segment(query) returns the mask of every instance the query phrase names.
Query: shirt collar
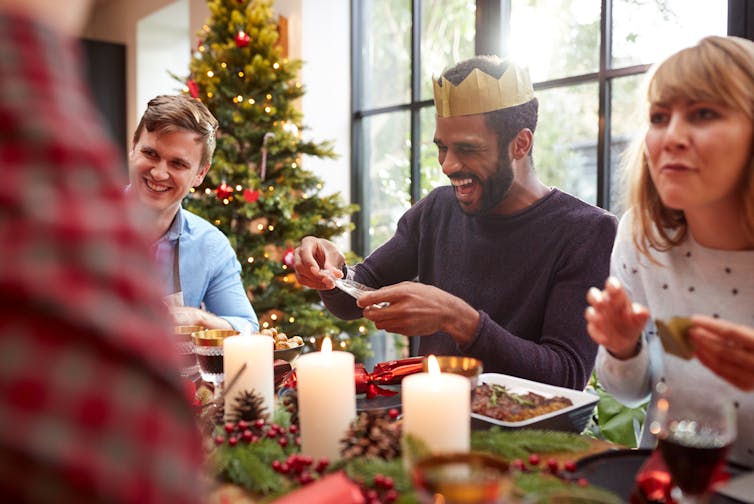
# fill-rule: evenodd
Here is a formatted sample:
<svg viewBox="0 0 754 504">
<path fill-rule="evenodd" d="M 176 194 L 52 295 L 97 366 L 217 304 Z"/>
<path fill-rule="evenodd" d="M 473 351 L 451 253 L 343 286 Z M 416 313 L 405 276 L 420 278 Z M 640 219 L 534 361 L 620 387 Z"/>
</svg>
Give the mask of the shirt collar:
<svg viewBox="0 0 754 504">
<path fill-rule="evenodd" d="M 182 210 L 180 207 L 170 226 L 167 231 L 160 239 L 160 241 L 175 241 L 179 239 L 181 235 L 183 228 L 185 220 Z"/>
</svg>

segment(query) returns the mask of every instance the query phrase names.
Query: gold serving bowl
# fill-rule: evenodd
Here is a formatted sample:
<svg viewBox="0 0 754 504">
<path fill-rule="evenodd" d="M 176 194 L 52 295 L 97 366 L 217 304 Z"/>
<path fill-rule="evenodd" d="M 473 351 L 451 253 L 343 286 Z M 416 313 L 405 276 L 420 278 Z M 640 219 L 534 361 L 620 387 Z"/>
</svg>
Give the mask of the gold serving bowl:
<svg viewBox="0 0 754 504">
<path fill-rule="evenodd" d="M 212 329 L 206 330 L 202 329 L 202 330 L 192 333 L 192 340 L 196 346 L 223 346 L 224 339 L 230 336 L 240 335 L 240 332 L 235 330 Z"/>
<path fill-rule="evenodd" d="M 474 358 L 462 356 L 435 356 L 441 372 L 446 373 L 459 374 L 470 379 L 472 392 L 478 384 L 478 377 L 482 372 L 483 366 L 481 361 Z M 422 362 L 424 372 L 428 372 L 428 357 L 425 357 Z"/>
<path fill-rule="evenodd" d="M 194 325 L 179 325 L 174 327 L 174 335 L 177 341 L 191 341 L 193 333 L 205 330 L 204 326 Z"/>
</svg>

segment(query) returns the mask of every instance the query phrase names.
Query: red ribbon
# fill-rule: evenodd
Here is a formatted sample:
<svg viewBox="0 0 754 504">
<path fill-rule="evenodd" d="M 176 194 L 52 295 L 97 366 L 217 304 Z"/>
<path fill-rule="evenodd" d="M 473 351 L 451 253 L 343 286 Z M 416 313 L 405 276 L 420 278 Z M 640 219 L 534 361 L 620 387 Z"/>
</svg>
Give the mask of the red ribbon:
<svg viewBox="0 0 754 504">
<path fill-rule="evenodd" d="M 381 387 L 384 385 L 399 384 L 405 376 L 423 371 L 423 356 L 405 359 L 388 361 L 376 364 L 371 374 L 367 372 L 363 364 L 357 362 L 354 366 L 356 393 L 364 393 L 369 400 L 378 396 L 384 396 L 389 397 L 397 394 L 396 391 Z M 295 370 L 286 377 L 282 384 L 283 387 L 292 388 L 296 388 L 297 381 Z"/>
</svg>

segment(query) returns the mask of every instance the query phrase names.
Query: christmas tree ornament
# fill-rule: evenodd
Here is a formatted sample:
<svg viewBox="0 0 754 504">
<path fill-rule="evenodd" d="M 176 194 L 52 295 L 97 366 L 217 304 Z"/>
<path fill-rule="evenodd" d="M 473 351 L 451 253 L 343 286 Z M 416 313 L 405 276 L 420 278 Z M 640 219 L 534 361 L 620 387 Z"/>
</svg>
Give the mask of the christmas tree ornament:
<svg viewBox="0 0 754 504">
<path fill-rule="evenodd" d="M 266 177 L 267 153 L 268 155 L 267 148 L 267 143 L 270 138 L 274 138 L 274 133 L 270 132 L 266 132 L 263 138 L 262 149 L 262 160 L 261 164 L 260 177 L 263 182 Z"/>
<path fill-rule="evenodd" d="M 258 235 L 263 234 L 269 224 L 269 219 L 266 217 L 259 217 L 250 221 L 247 227 L 250 234 L 254 235 Z"/>
<path fill-rule="evenodd" d="M 233 187 L 232 187 L 223 181 L 215 190 L 218 198 L 222 200 L 228 198 L 234 191 Z"/>
<path fill-rule="evenodd" d="M 252 203 L 256 202 L 259 198 L 259 191 L 257 190 L 252 190 L 248 188 L 244 190 L 243 195 L 244 200 L 248 203 Z"/>
<path fill-rule="evenodd" d="M 294 264 L 294 256 L 295 256 L 293 247 L 288 247 L 284 253 L 283 256 L 283 261 L 282 259 L 283 264 L 290 268 L 293 268 Z"/>
<path fill-rule="evenodd" d="M 197 99 L 199 98 L 199 87 L 197 83 L 197 82 L 190 78 L 187 82 L 187 87 L 189 91 L 190 96 Z"/>
<path fill-rule="evenodd" d="M 242 30 L 236 34 L 235 39 L 235 43 L 238 48 L 242 48 L 247 47 L 250 41 L 250 38 L 248 34 Z"/>
</svg>

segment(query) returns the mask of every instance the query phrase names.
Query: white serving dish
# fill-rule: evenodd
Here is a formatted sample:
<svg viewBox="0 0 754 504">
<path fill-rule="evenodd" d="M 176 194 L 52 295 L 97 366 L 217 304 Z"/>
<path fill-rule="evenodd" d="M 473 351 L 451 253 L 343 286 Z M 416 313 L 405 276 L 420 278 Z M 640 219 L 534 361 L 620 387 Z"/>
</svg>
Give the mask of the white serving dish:
<svg viewBox="0 0 754 504">
<path fill-rule="evenodd" d="M 573 404 L 568 407 L 524 420 L 515 422 L 507 422 L 476 413 L 471 412 L 471 425 L 473 429 L 487 429 L 493 426 L 509 429 L 528 428 L 548 430 L 555 430 L 581 433 L 585 428 L 599 399 L 597 395 L 586 392 L 541 383 L 512 376 L 494 373 L 484 373 L 479 376 L 480 385 L 484 383 L 502 385 L 508 388 L 514 394 L 524 394 L 531 392 L 547 397 L 560 396 L 570 399 Z"/>
</svg>

